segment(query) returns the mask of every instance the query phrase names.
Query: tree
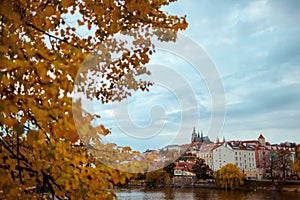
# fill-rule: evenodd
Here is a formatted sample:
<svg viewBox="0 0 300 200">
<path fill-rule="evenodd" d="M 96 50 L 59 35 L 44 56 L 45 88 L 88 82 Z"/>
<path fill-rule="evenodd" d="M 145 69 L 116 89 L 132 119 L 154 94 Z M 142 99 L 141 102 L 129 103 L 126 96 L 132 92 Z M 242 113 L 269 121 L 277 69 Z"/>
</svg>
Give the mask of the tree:
<svg viewBox="0 0 300 200">
<path fill-rule="evenodd" d="M 63 0 L 59 1 L 43 0 L 38 1 L 20 0 L 11 1 L 2 0 L 0 11 L 0 113 L 0 172 L 1 176 L 0 189 L 6 199 L 40 199 L 45 191 L 56 197 L 74 199 L 107 198 L 115 194 L 111 189 L 115 183 L 124 182 L 128 175 L 117 171 L 102 164 L 91 152 L 95 147 L 103 145 L 99 141 L 99 135 L 105 135 L 111 132 L 102 125 L 92 126 L 91 121 L 99 116 L 85 111 L 80 100 L 73 103 L 71 96 L 75 91 L 80 92 L 89 100 L 97 99 L 103 103 L 123 99 L 136 89 L 147 90 L 153 83 L 146 81 L 140 80 L 138 76 L 149 73 L 144 65 L 149 61 L 149 57 L 155 50 L 150 40 L 151 36 L 156 35 L 160 41 L 175 41 L 177 31 L 187 28 L 186 18 L 168 15 L 161 10 L 161 6 L 166 6 L 175 0 L 164 0 L 118 1 L 104 0 L 100 2 L 92 0 Z M 130 49 L 113 37 L 117 33 L 129 31 L 135 45 Z M 78 29 L 91 30 L 90 34 L 81 37 Z M 80 127 L 75 127 L 74 118 L 81 119 Z M 32 194 L 28 189 L 36 185 L 36 193 Z M 87 134 L 79 138 L 77 130 Z M 121 58 L 111 59 L 116 52 Z M 70 18 L 75 19 L 77 23 L 70 23 Z M 109 149 L 115 152 L 123 150 Z M 94 77 L 102 77 L 96 81 Z M 90 147 L 88 151 L 84 145 Z M 126 148 L 124 154 L 129 153 Z M 77 82 L 84 84 L 73 84 Z"/>
<path fill-rule="evenodd" d="M 170 178 L 167 172 L 166 172 L 162 170 L 157 170 L 148 172 L 147 171 L 146 178 L 145 182 L 150 185 L 152 186 L 159 187 L 157 186 L 163 185 L 170 180 Z"/>
<path fill-rule="evenodd" d="M 174 175 L 174 167 L 177 166 L 173 163 L 175 162 L 173 162 L 169 164 L 162 169 L 169 175 L 169 176 L 171 179 Z"/>
<path fill-rule="evenodd" d="M 296 148 L 295 158 L 294 162 L 292 166 L 294 171 L 296 172 L 298 177 L 300 177 L 300 146 L 299 144 Z"/>
<path fill-rule="evenodd" d="M 291 153 L 289 150 L 285 149 L 282 149 L 278 151 L 277 156 L 277 160 L 279 167 L 280 172 L 281 170 L 282 178 L 284 178 L 288 175 L 292 168 L 292 164 Z"/>
<path fill-rule="evenodd" d="M 292 160 L 291 152 L 287 149 L 282 148 L 278 150 L 277 150 L 274 152 L 272 154 L 272 176 L 280 176 L 281 178 L 285 178 L 291 172 L 293 163 Z"/>
<path fill-rule="evenodd" d="M 228 188 L 232 188 L 230 189 L 237 188 L 238 188 L 244 184 L 244 175 L 240 170 L 235 164 L 228 164 L 224 166 L 219 170 L 217 171 L 216 178 L 216 182 L 219 187 L 227 189 Z"/>
<path fill-rule="evenodd" d="M 208 165 L 206 165 L 205 160 L 201 158 L 196 158 L 196 161 L 192 168 L 192 170 L 196 175 L 198 179 L 205 179 L 209 177 L 208 173 L 210 170 Z"/>
</svg>

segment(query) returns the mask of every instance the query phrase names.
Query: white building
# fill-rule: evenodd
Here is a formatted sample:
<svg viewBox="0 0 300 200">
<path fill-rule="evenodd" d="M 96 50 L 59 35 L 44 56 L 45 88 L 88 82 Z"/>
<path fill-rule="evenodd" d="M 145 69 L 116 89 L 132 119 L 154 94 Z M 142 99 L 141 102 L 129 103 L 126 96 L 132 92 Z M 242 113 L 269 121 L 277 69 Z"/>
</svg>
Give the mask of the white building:
<svg viewBox="0 0 300 200">
<path fill-rule="evenodd" d="M 216 147 L 216 144 L 203 144 L 200 148 L 196 155 L 197 155 L 197 157 L 204 159 L 206 164 L 210 167 L 209 168 L 213 170 L 213 154 L 212 150 Z"/>
<path fill-rule="evenodd" d="M 234 156 L 234 163 L 239 167 L 242 172 L 244 172 L 247 178 L 257 179 L 258 178 L 257 176 L 258 170 L 256 166 L 256 162 L 255 147 L 253 146 L 248 146 L 239 141 L 231 141 L 227 143 L 231 148 L 233 150 Z"/>
<path fill-rule="evenodd" d="M 233 151 L 227 143 L 223 143 L 215 146 L 212 151 L 213 163 L 213 171 L 216 171 L 220 169 L 224 166 L 230 163 L 233 164 L 235 164 L 234 157 L 234 153 Z"/>
</svg>

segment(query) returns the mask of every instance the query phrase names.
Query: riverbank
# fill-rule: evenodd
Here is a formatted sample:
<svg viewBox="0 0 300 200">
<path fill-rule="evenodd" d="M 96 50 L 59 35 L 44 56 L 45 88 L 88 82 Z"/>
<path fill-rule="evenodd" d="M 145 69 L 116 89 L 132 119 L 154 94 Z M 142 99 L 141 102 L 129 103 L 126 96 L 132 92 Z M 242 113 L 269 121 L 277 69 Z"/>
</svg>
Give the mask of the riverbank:
<svg viewBox="0 0 300 200">
<path fill-rule="evenodd" d="M 246 180 L 244 185 L 242 189 L 250 191 L 263 190 L 270 190 L 268 191 L 274 190 L 278 191 L 295 192 L 299 192 L 300 194 L 300 181 L 296 181 L 278 180 L 274 180 L 274 182 L 271 181 L 273 180 L 263 180 L 259 181 L 253 180 Z"/>
<path fill-rule="evenodd" d="M 262 190 L 265 191 L 270 191 L 289 192 L 296 192 L 300 193 L 300 181 L 292 181 L 276 180 L 273 182 L 270 180 L 263 180 L 259 181 L 255 180 L 245 180 L 244 185 L 239 188 L 239 190 L 249 191 L 250 192 Z M 194 184 L 194 187 L 201 188 L 220 189 L 215 183 L 198 183 Z"/>
<path fill-rule="evenodd" d="M 248 191 L 250 192 L 263 190 L 265 191 L 269 191 L 296 192 L 300 193 L 300 181 L 275 180 L 272 183 L 272 180 L 245 180 L 244 184 L 243 186 L 239 188 L 239 190 Z M 159 185 L 159 188 L 197 188 L 218 189 L 223 189 L 218 187 L 215 183 L 210 181 L 205 181 L 207 182 L 197 182 L 191 183 L 185 182 L 181 182 L 181 184 L 176 183 L 176 184 L 170 182 L 164 185 Z M 140 187 L 144 187 L 148 185 L 143 181 L 134 181 L 127 184 L 128 187 L 133 186 Z"/>
</svg>

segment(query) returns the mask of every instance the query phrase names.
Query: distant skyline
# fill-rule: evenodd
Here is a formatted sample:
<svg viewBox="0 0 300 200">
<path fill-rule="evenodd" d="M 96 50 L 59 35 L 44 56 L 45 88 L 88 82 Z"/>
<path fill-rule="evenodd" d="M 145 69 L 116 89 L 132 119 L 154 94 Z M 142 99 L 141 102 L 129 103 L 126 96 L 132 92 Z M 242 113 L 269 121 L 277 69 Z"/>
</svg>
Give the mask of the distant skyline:
<svg viewBox="0 0 300 200">
<path fill-rule="evenodd" d="M 223 82 L 225 96 L 226 116 L 222 132 L 217 134 L 221 140 L 225 136 L 226 140 L 243 140 L 256 139 L 262 133 L 269 143 L 293 142 L 300 143 L 300 28 L 299 24 L 300 18 L 300 1 L 294 0 L 287 1 L 283 0 L 219 1 L 215 0 L 180 0 L 165 8 L 168 13 L 182 16 L 187 14 L 188 28 L 180 33 L 193 40 L 204 49 L 214 64 Z M 144 132 L 145 139 L 132 137 L 123 133 L 118 128 L 114 122 L 114 114 L 110 105 L 101 106 L 94 102 L 94 109 L 103 116 L 98 122 L 112 129 L 112 135 L 108 136 L 107 140 L 123 146 L 130 146 L 136 150 L 156 149 L 180 141 L 184 144 L 190 142 L 190 137 L 194 126 L 206 135 L 211 118 L 211 96 L 204 79 L 193 72 L 188 62 L 166 52 L 157 51 L 150 61 L 152 65 L 166 64 L 176 69 L 189 84 L 194 92 L 194 97 L 183 99 L 187 103 L 191 98 L 196 98 L 196 104 L 188 104 L 191 111 L 195 110 L 195 113 L 190 115 L 190 124 L 181 124 L 181 117 L 176 111 L 180 106 L 180 101 L 172 96 L 167 88 L 161 88 L 157 85 L 153 86 L 148 93 L 137 92 L 129 99 L 128 114 L 118 112 L 118 118 L 124 120 L 123 126 L 127 124 L 126 130 L 132 130 L 136 127 L 146 129 L 152 123 L 162 127 L 159 133 Z M 176 140 L 174 135 L 181 125 L 184 131 Z M 185 94 L 185 88 L 178 88 L 177 92 Z M 212 141 L 216 140 L 216 135 L 212 137 L 208 135 Z M 161 74 L 165 79 L 169 78 L 167 74 Z"/>
</svg>

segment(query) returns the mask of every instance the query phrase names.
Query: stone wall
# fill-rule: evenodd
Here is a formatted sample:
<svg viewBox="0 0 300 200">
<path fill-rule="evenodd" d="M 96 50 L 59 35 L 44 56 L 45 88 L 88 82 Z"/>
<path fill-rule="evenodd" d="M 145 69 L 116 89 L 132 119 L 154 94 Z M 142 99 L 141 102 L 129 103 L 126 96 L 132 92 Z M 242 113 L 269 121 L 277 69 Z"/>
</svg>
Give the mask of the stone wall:
<svg viewBox="0 0 300 200">
<path fill-rule="evenodd" d="M 193 187 L 196 181 L 196 177 L 194 176 L 174 176 L 168 184 L 168 185 L 176 187 Z"/>
</svg>

